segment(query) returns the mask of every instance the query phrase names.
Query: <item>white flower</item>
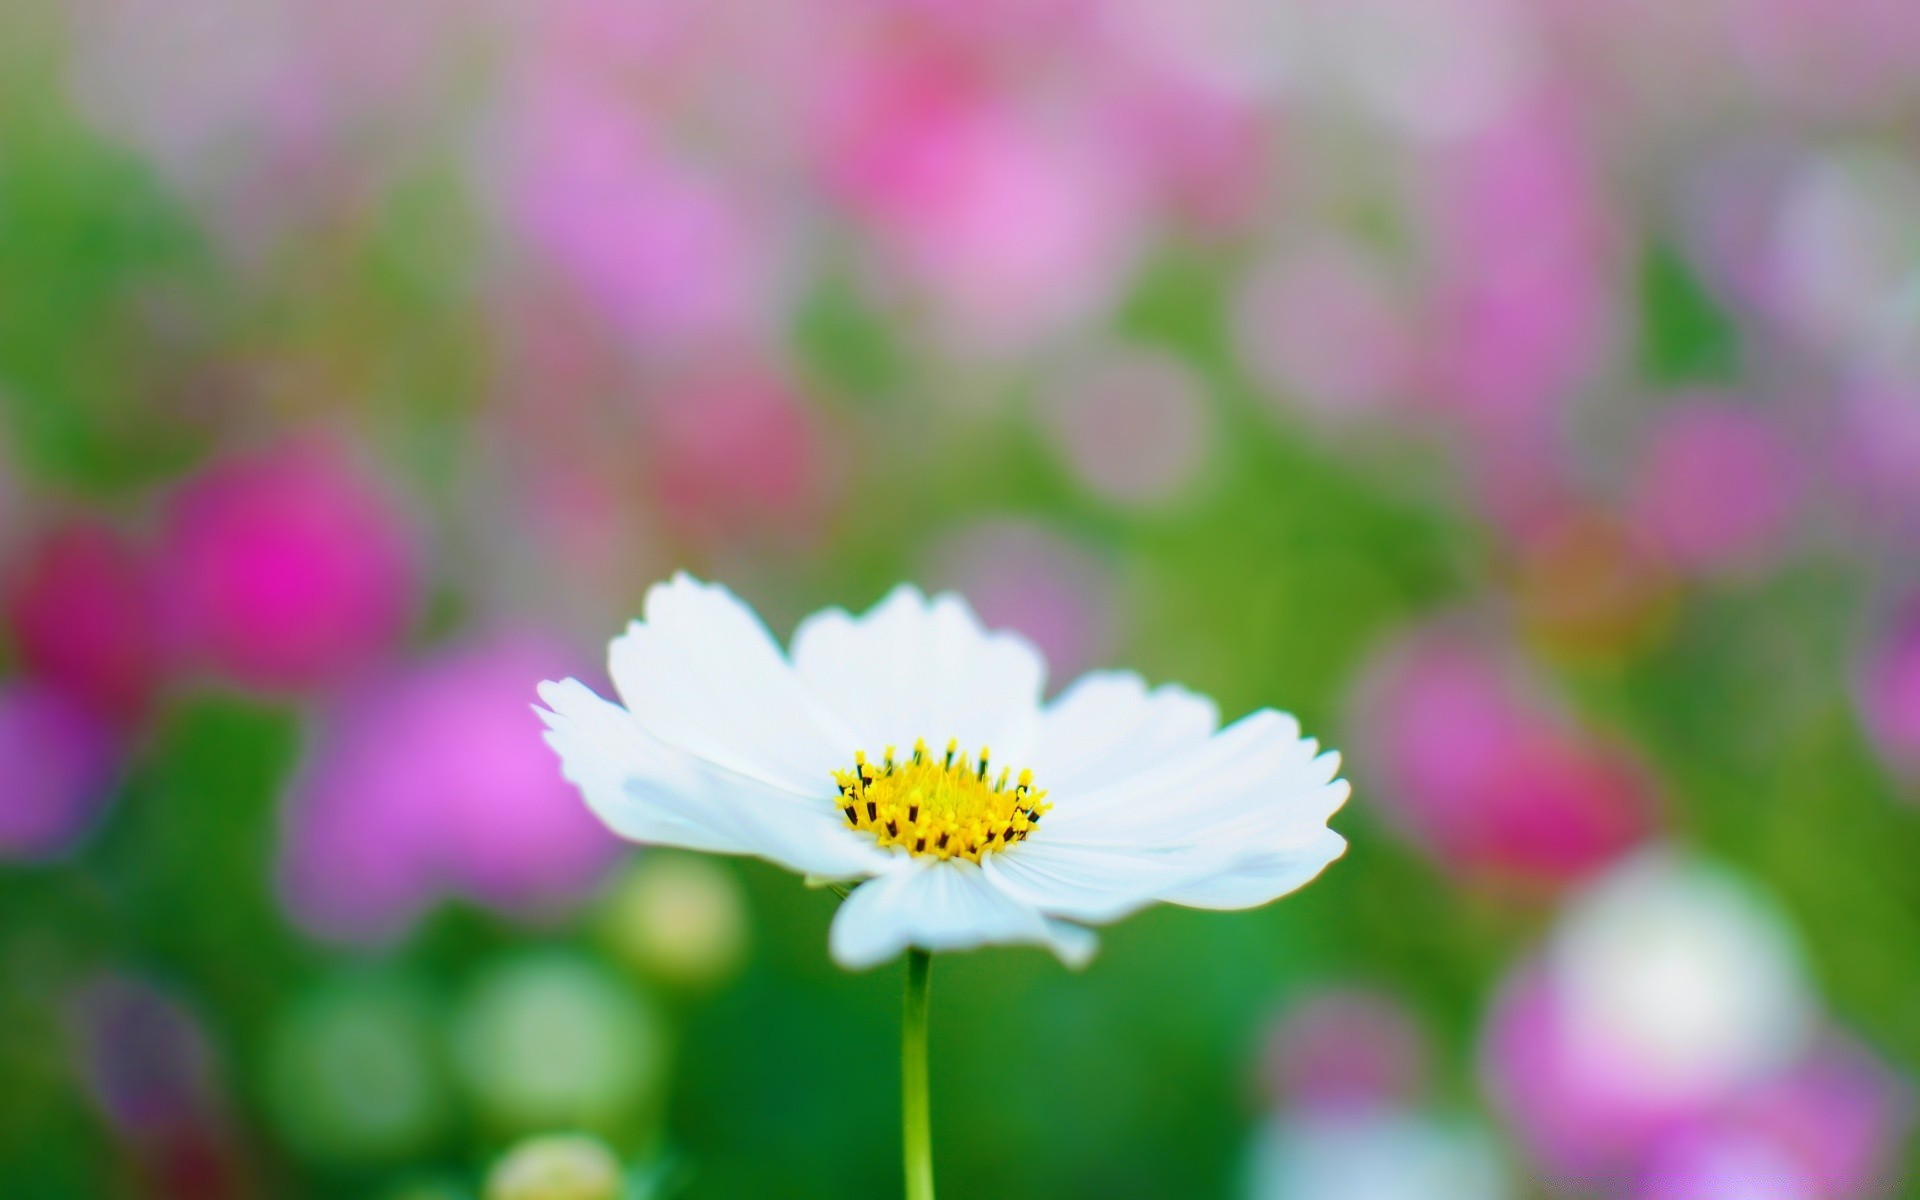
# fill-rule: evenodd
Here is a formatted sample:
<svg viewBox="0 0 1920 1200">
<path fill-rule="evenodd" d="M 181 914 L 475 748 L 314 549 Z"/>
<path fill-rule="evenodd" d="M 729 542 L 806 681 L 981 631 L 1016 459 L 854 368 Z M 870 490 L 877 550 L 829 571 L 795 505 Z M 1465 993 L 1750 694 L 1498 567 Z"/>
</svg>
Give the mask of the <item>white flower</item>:
<svg viewBox="0 0 1920 1200">
<path fill-rule="evenodd" d="M 1615 1089 L 1656 1104 L 1682 1103 L 1726 1094 L 1780 1069 L 1803 1051 L 1816 1023 L 1816 1002 L 1799 945 L 1786 918 L 1774 904 L 1731 871 L 1664 847 L 1642 852 L 1613 869 L 1573 901 L 1562 916 L 1549 952 L 1549 968 L 1567 1007 L 1568 1034 L 1582 1060 L 1618 1076 Z"/>
<path fill-rule="evenodd" d="M 1274 1119 L 1261 1131 L 1255 1143 L 1249 1191 L 1252 1200 L 1506 1200 L 1516 1194 L 1507 1167 L 1492 1136 L 1476 1124 L 1393 1110 L 1318 1114 Z"/>
<path fill-rule="evenodd" d="M 1349 794 L 1334 753 L 1321 754 L 1289 715 L 1265 709 L 1221 729 L 1213 702 L 1174 685 L 1151 689 L 1132 673 L 1091 673 L 1043 705 L 1044 662 L 1022 637 L 985 630 L 962 599 L 901 586 L 863 617 L 830 608 L 803 621 L 785 655 L 756 615 L 726 589 L 682 575 L 649 591 L 644 616 L 610 646 L 610 676 L 625 706 L 601 698 L 577 680 L 541 685 L 548 740 L 595 812 L 616 832 L 635 841 L 765 858 L 820 880 L 865 880 L 839 908 L 830 934 L 834 958 L 849 969 L 875 965 L 911 947 L 940 952 L 1000 943 L 1042 943 L 1073 966 L 1090 958 L 1096 938 L 1078 923 L 1109 922 L 1155 901 L 1225 910 L 1261 905 L 1306 884 L 1345 849 L 1326 821 Z"/>
</svg>

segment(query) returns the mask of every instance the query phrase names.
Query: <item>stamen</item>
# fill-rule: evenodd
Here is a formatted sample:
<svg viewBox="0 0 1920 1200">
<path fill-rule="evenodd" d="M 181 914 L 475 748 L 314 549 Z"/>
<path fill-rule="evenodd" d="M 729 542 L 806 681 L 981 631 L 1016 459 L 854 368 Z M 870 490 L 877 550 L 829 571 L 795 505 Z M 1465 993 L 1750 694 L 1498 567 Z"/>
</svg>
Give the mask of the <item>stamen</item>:
<svg viewBox="0 0 1920 1200">
<path fill-rule="evenodd" d="M 982 746 L 975 757 L 961 757 L 957 738 L 948 741 L 944 756 L 936 762 L 923 739 L 915 739 L 910 756 L 902 761 L 893 746 L 885 747 L 877 765 L 862 750 L 854 753 L 852 770 L 834 774 L 849 826 L 872 834 L 881 846 L 899 845 L 914 853 L 946 859 L 960 857 L 974 861 L 1025 839 L 1047 807 L 1045 793 L 1032 788 L 1032 772 L 1005 766 L 993 776 L 990 751 Z"/>
</svg>

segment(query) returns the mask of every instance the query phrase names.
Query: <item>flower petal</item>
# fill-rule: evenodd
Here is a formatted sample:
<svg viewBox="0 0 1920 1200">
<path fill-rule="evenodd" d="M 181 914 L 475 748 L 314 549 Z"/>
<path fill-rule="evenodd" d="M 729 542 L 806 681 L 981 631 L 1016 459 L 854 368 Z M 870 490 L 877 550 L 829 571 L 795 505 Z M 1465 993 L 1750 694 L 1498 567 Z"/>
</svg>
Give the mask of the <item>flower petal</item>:
<svg viewBox="0 0 1920 1200">
<path fill-rule="evenodd" d="M 988 856 L 981 865 L 996 886 L 1050 916 L 1092 923 L 1108 923 L 1156 902 L 1217 909 L 1247 908 L 1267 903 L 1303 886 L 1345 851 L 1345 838 L 1321 826 L 1295 847 L 1269 845 L 1250 851 L 1240 841 L 1132 848 L 1075 843 L 1040 835 L 1011 849 Z"/>
<path fill-rule="evenodd" d="M 1016 846 L 984 857 L 981 868 L 993 883 L 1019 901 L 1052 916 L 1093 923 L 1111 922 L 1159 899 L 1162 892 L 1190 884 L 1216 868 L 1214 859 L 1149 847 L 1117 847 L 1076 843 L 1050 836 L 1050 830 Z"/>
<path fill-rule="evenodd" d="M 661 742 L 628 711 L 602 698 L 577 680 L 543 683 L 539 693 L 548 708 L 535 708 L 549 728 L 545 739 L 560 755 L 563 775 L 581 789 L 590 807 L 613 831 L 631 840 L 719 853 L 753 855 L 804 873 L 837 878 L 863 877 L 891 868 L 894 858 L 847 827 L 830 803 L 818 797 L 789 792 Z"/>
<path fill-rule="evenodd" d="M 1345 798 L 1345 785 L 1330 782 L 1338 766 L 1338 755 L 1318 755 L 1317 743 L 1300 737 L 1297 722 L 1285 714 L 1263 709 L 1237 722 L 1198 745 L 1086 792 L 1050 788 L 1054 810 L 1046 817 L 1046 829 L 1074 841 L 1100 845 L 1173 847 L 1215 845 L 1225 852 L 1256 853 L 1269 844 L 1295 844 L 1325 822 Z"/>
<path fill-rule="evenodd" d="M 1189 816 L 1190 835 L 1196 842 L 1207 841 L 1239 847 L 1243 853 L 1268 853 L 1295 848 L 1318 834 L 1351 794 L 1346 780 L 1331 778 L 1338 768 L 1339 756 L 1331 752 L 1314 757 L 1285 786 L 1286 803 L 1276 803 L 1276 794 L 1255 789 L 1235 797 L 1218 792 Z"/>
<path fill-rule="evenodd" d="M 850 735 L 815 704 L 757 615 L 724 587 L 700 582 L 683 573 L 648 590 L 643 621 L 636 621 L 610 648 L 609 675 L 628 710 L 656 739 L 743 776 L 792 791 L 832 796 L 831 772 L 847 763 Z"/>
<path fill-rule="evenodd" d="M 964 860 L 942 860 L 902 859 L 900 868 L 858 887 L 842 905 L 833 922 L 830 941 L 834 959 L 848 969 L 864 969 L 889 960 L 910 946 L 930 951 L 964 950 L 992 944 L 1035 944 L 1049 947 L 1066 965 L 1077 968 L 1089 961 L 1098 941 L 1090 931 L 1047 918 L 993 885 L 978 865 Z"/>
<path fill-rule="evenodd" d="M 1022 763 L 1035 734 L 1046 666 L 1037 649 L 1016 634 L 987 631 L 962 599 L 948 593 L 928 599 L 917 589 L 903 584 L 866 614 L 857 618 L 835 608 L 810 616 L 797 630 L 793 644 L 793 665 L 819 703 L 857 737 L 842 753 L 858 749 L 877 754 L 889 744 L 905 748 L 922 736 L 936 747 L 951 736 L 968 752 L 990 746 L 997 760 Z"/>
<path fill-rule="evenodd" d="M 1266 904 L 1307 884 L 1346 850 L 1346 839 L 1329 829 L 1323 829 L 1297 850 L 1243 859 L 1227 869 L 1211 871 L 1183 885 L 1168 889 L 1156 899 L 1189 907 L 1226 910 L 1248 908 Z"/>
<path fill-rule="evenodd" d="M 1218 709 L 1210 699 L 1172 684 L 1150 690 L 1139 675 L 1129 672 L 1093 672 L 1078 679 L 1044 710 L 1033 753 L 1023 765 L 1033 768 L 1039 786 L 1051 790 L 1070 789 L 1087 790 L 1120 779 L 1144 767 L 1202 746 L 1218 727 Z"/>
</svg>

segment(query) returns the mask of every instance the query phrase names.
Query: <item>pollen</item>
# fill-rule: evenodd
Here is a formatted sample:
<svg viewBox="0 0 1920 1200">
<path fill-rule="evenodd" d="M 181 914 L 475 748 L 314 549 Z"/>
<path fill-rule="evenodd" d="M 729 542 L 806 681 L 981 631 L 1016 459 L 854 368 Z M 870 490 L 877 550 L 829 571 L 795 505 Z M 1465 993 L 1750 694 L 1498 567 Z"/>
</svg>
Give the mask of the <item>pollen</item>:
<svg viewBox="0 0 1920 1200">
<path fill-rule="evenodd" d="M 853 769 L 834 772 L 840 809 L 851 828 L 873 834 L 880 846 L 904 846 L 910 853 L 946 859 L 963 858 L 976 862 L 1029 837 L 1050 807 L 1045 792 L 1034 789 L 1032 771 L 995 767 L 985 746 L 975 755 L 961 755 L 957 740 L 949 741 L 943 754 L 933 755 L 921 739 L 906 759 L 897 759 L 895 747 L 887 747 L 879 763 L 870 761 L 864 752 L 855 752 Z"/>
</svg>

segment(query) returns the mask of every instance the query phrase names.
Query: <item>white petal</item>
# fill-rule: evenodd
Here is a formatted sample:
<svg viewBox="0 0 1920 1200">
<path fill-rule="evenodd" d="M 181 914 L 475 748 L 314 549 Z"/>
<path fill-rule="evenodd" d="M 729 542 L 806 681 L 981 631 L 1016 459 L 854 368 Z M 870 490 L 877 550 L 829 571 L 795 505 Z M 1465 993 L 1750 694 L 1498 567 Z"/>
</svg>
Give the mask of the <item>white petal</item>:
<svg viewBox="0 0 1920 1200">
<path fill-rule="evenodd" d="M 983 858 L 982 869 L 997 886 L 1022 902 L 1052 916 L 1093 923 L 1108 923 L 1159 899 L 1163 892 L 1191 883 L 1216 868 L 1214 859 L 1202 859 L 1189 852 L 1170 852 L 1154 847 L 1123 847 L 1088 845 L 1050 836 L 1053 831 L 1044 828 L 1030 840 Z"/>
<path fill-rule="evenodd" d="M 1255 790 L 1236 797 L 1217 792 L 1187 817 L 1186 835 L 1196 843 L 1208 841 L 1239 846 L 1246 851 L 1268 852 L 1296 847 L 1320 831 L 1350 796 L 1350 786 L 1345 780 L 1330 778 L 1338 764 L 1338 754 L 1328 753 L 1314 758 L 1283 785 L 1277 781 L 1270 791 Z"/>
<path fill-rule="evenodd" d="M 893 858 L 846 825 L 828 798 L 793 793 L 726 769 L 662 742 L 627 711 L 597 695 L 577 680 L 542 684 L 538 693 L 549 709 L 536 708 L 549 728 L 545 739 L 560 754 L 563 776 L 581 788 L 591 809 L 616 833 L 636 841 L 721 853 L 758 856 L 803 873 L 839 878 L 862 877 L 890 868 Z"/>
<path fill-rule="evenodd" d="M 835 960 L 848 969 L 864 969 L 889 960 L 910 946 L 930 951 L 964 950 L 992 944 L 1034 944 L 1047 946 L 1068 966 L 1079 967 L 1089 960 L 1098 941 L 1090 931 L 1050 919 L 994 886 L 976 864 L 963 860 L 938 861 L 924 858 L 904 860 L 900 869 L 862 884 L 841 906 L 831 928 L 831 948 Z"/>
<path fill-rule="evenodd" d="M 1140 676 L 1129 672 L 1097 672 L 1081 677 L 1044 710 L 1033 754 L 1022 764 L 1033 769 L 1040 788 L 1087 790 L 1124 777 L 1146 766 L 1204 745 L 1218 727 L 1218 709 L 1210 699 L 1171 684 L 1150 691 Z"/>
<path fill-rule="evenodd" d="M 741 775 L 796 792 L 832 791 L 831 771 L 848 765 L 851 735 L 815 705 L 757 615 L 723 586 L 702 583 L 683 573 L 649 590 L 644 613 L 610 648 L 609 673 L 627 709 L 657 739 Z"/>
<path fill-rule="evenodd" d="M 1241 909 L 1266 904 L 1307 884 L 1345 851 L 1345 838 L 1325 828 L 1297 850 L 1242 860 L 1227 869 L 1211 871 L 1179 887 L 1169 889 L 1156 898 L 1165 902 L 1206 909 Z"/>
<path fill-rule="evenodd" d="M 928 599 L 912 586 L 902 585 L 866 614 L 857 618 L 835 608 L 809 617 L 796 632 L 793 644 L 793 665 L 819 702 L 857 736 L 858 742 L 845 748 L 879 754 L 887 744 L 906 748 L 922 736 L 935 748 L 954 737 L 968 753 L 990 746 L 997 761 L 1021 764 L 1034 739 L 1045 672 L 1044 660 L 1028 641 L 1008 632 L 988 632 L 962 598 L 948 594 Z"/>
<path fill-rule="evenodd" d="M 1270 843 L 1294 844 L 1324 822 L 1345 798 L 1344 785 L 1329 784 L 1338 764 L 1337 755 L 1317 755 L 1317 743 L 1299 737 L 1297 723 L 1288 715 L 1265 709 L 1242 719 L 1200 745 L 1084 793 L 1050 789 L 1054 810 L 1046 817 L 1045 827 L 1071 840 L 1095 844 L 1170 847 L 1213 844 L 1225 851 L 1253 852 Z"/>
<path fill-rule="evenodd" d="M 1019 900 L 1051 916 L 1098 924 L 1112 922 L 1155 901 L 1220 910 L 1262 905 L 1302 887 L 1345 851 L 1345 839 L 1322 825 L 1296 846 L 1263 845 L 1256 850 L 1239 841 L 1199 842 L 1173 847 L 1145 845 L 1135 848 L 1078 844 L 1044 834 L 983 859 L 983 869 L 995 884 Z"/>
</svg>

